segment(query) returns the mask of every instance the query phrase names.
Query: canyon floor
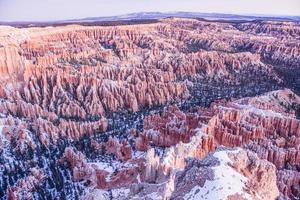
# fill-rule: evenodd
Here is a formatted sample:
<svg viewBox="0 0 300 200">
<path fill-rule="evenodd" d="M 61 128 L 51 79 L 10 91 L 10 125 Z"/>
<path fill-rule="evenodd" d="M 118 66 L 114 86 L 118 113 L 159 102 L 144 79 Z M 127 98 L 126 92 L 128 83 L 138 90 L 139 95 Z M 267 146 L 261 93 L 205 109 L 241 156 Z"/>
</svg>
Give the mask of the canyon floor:
<svg viewBox="0 0 300 200">
<path fill-rule="evenodd" d="M 300 25 L 295 22 L 271 21 L 213 21 L 172 17 L 140 23 L 83 26 L 79 24 L 38 27 L 22 27 L 0 26 L 0 199 L 18 200 L 43 199 L 123 200 L 132 199 L 158 200 L 173 199 L 241 200 L 245 199 L 264 200 L 300 200 Z"/>
</svg>

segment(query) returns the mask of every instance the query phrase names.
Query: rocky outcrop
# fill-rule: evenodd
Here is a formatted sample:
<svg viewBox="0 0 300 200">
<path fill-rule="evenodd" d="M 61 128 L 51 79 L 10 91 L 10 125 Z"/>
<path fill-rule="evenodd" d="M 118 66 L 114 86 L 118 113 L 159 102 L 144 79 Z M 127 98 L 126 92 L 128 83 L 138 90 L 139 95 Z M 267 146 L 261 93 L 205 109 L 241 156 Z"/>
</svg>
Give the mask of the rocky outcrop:
<svg viewBox="0 0 300 200">
<path fill-rule="evenodd" d="M 260 160 L 255 154 L 250 151 L 245 151 L 240 149 L 232 150 L 219 149 L 214 153 L 209 155 L 202 160 L 190 160 L 184 170 L 176 174 L 174 192 L 172 195 L 172 199 L 180 199 L 184 198 L 195 199 L 214 199 L 218 198 L 227 199 L 276 199 L 279 195 L 279 191 L 276 184 L 276 169 L 274 165 L 264 160 Z"/>
<path fill-rule="evenodd" d="M 247 81 L 258 82 L 269 80 L 280 81 L 272 67 L 262 62 L 261 57 L 277 51 L 271 55 L 290 54 L 284 56 L 285 62 L 294 63 L 299 58 L 297 47 L 285 44 L 292 39 L 288 37 L 279 43 L 275 38 L 267 39 L 263 35 L 249 39 L 249 34 L 244 32 L 248 24 L 241 24 L 240 28 L 227 23 L 215 23 L 196 20 L 176 19 L 166 19 L 154 24 L 113 27 L 103 27 L 93 26 L 89 27 L 75 26 L 19 29 L 10 27 L 2 27 L 0 37 L 2 55 L 0 65 L 2 71 L 1 82 L 5 83 L 0 88 L 0 96 L 4 101 L 0 103 L 0 112 L 27 120 L 31 120 L 38 138 L 46 146 L 61 137 L 66 138 L 77 139 L 92 132 L 105 131 L 107 126 L 104 118 L 106 113 L 120 111 L 125 109 L 135 112 L 144 108 L 162 105 L 180 98 L 186 98 L 189 94 L 188 90 L 189 84 L 183 80 L 190 76 L 233 85 L 247 84 Z M 266 47 L 275 43 L 286 47 Z M 287 24 L 282 29 L 288 26 L 292 29 L 298 29 L 295 25 Z M 241 52 L 237 50 L 251 48 L 251 52 Z M 167 141 L 164 145 L 169 146 L 175 143 Z M 274 24 L 275 30 L 280 29 L 280 25 Z M 230 33 L 217 31 L 226 29 Z M 251 40 L 246 44 L 240 43 L 247 40 Z M 75 121 L 79 122 L 84 125 L 79 126 Z M 12 32 L 14 37 L 9 36 Z M 291 37 L 296 37 L 293 33 Z"/>
<path fill-rule="evenodd" d="M 260 158 L 265 159 L 273 163 L 277 168 L 279 176 L 278 183 L 280 191 L 292 199 L 297 196 L 299 187 L 297 182 L 299 182 L 299 176 L 294 176 L 295 181 L 288 182 L 283 178 L 282 174 L 287 173 L 286 170 L 292 170 L 297 171 L 300 162 L 299 149 L 300 121 L 296 118 L 295 109 L 299 107 L 300 98 L 289 90 L 274 91 L 261 97 L 251 98 L 247 98 L 236 101 L 233 103 L 229 103 L 227 107 L 218 107 L 219 113 L 210 122 L 210 130 L 215 137 L 216 141 L 220 144 L 232 147 L 235 146 L 241 146 L 257 153 Z"/>
<path fill-rule="evenodd" d="M 135 183 L 141 180 L 145 171 L 144 160 L 137 158 L 133 158 L 127 161 L 127 163 L 123 163 L 116 161 L 112 161 L 109 166 L 107 163 L 92 163 L 87 161 L 85 156 L 81 153 L 71 148 L 66 148 L 63 156 L 60 161 L 62 164 L 69 165 L 72 170 L 73 174 L 74 181 L 85 181 L 89 186 L 94 187 L 101 189 L 110 189 L 127 186 L 131 184 Z"/>
<path fill-rule="evenodd" d="M 166 19 L 156 24 L 112 27 L 89 27 L 75 26 L 41 28 L 37 30 L 26 29 L 3 28 L 0 40 L 4 49 L 14 47 L 15 51 L 9 51 L 4 54 L 13 57 L 18 51 L 18 63 L 12 63 L 5 56 L 1 67 L 16 71 L 17 75 L 16 83 L 22 82 L 22 88 L 17 84 L 13 87 L 20 92 L 18 100 L 37 105 L 44 111 L 54 112 L 59 116 L 82 119 L 103 116 L 106 111 L 115 111 L 126 108 L 135 111 L 156 105 L 162 105 L 178 97 L 187 97 L 187 85 L 179 79 L 198 74 L 204 77 L 234 84 L 240 84 L 245 81 L 245 76 L 253 82 L 265 76 L 271 79 L 277 79 L 271 67 L 261 62 L 261 55 L 266 56 L 273 52 L 274 59 L 279 59 L 277 54 L 285 54 L 284 59 L 289 59 L 281 62 L 295 63 L 299 56 L 298 47 L 291 47 L 287 45 L 288 41 L 280 41 L 284 48 L 278 47 L 278 41 L 274 38 L 270 41 L 271 45 L 276 44 L 276 48 L 267 44 L 264 36 L 254 38 L 249 41 L 249 35 L 231 25 L 223 23 L 212 23 L 194 20 L 172 19 Z M 251 45 L 252 53 L 241 52 L 237 50 Z M 4 92 L 3 96 L 11 96 L 12 85 L 8 91 Z M 14 32 L 14 39 L 7 39 L 10 31 Z M 225 34 L 217 31 L 221 29 L 230 30 Z M 2 70 L 9 76 L 14 74 L 7 70 Z M 249 44 L 239 44 L 247 39 Z M 23 66 L 21 71 L 18 67 L 20 62 Z M 280 25 L 275 24 L 276 28 L 280 30 Z M 5 91 L 9 88 L 1 88 Z M 296 29 L 295 25 L 290 25 Z M 236 38 L 232 38 L 233 33 Z"/>
<path fill-rule="evenodd" d="M 170 106 L 163 112 L 162 116 L 158 115 L 153 115 L 147 116 L 144 120 L 144 127 L 145 131 L 142 133 L 141 138 L 145 137 L 153 144 L 157 146 L 168 147 L 175 145 L 181 141 L 187 143 L 189 140 L 195 133 L 194 129 L 198 126 L 198 120 L 196 115 L 186 115 L 175 106 Z"/>
<path fill-rule="evenodd" d="M 255 34 L 268 34 L 273 36 L 290 37 L 300 37 L 300 28 L 296 23 L 292 22 L 280 22 L 264 21 L 260 21 L 262 22 L 250 23 L 243 23 L 238 26 L 239 30 L 245 31 L 248 32 Z"/>
<path fill-rule="evenodd" d="M 277 172 L 277 181 L 279 189 L 280 190 L 282 194 L 282 198 L 284 198 L 288 197 L 291 199 L 295 199 L 299 198 L 300 194 L 300 189 L 299 185 L 300 175 L 299 171 L 291 170 L 281 170 Z"/>
<path fill-rule="evenodd" d="M 296 199 L 299 193 L 299 178 L 297 170 L 299 164 L 298 155 L 298 140 L 299 121 L 295 117 L 295 110 L 298 106 L 300 98 L 289 90 L 282 90 L 268 93 L 264 95 L 252 98 L 244 98 L 230 102 L 222 101 L 212 104 L 210 108 L 196 108 L 187 113 L 182 112 L 177 106 L 171 106 L 167 108 L 160 114 L 153 114 L 144 119 L 144 131 L 131 130 L 127 140 L 110 137 L 107 142 L 101 143 L 92 140 L 91 146 L 100 155 L 114 155 L 115 161 L 88 162 L 85 156 L 80 152 L 67 148 L 61 161 L 71 168 L 74 181 L 83 181 L 91 188 L 96 188 L 85 197 L 93 199 L 93 193 L 100 194 L 105 198 L 112 197 L 106 190 L 111 190 L 117 198 L 118 194 L 124 198 L 137 199 L 142 198 L 157 199 L 180 199 L 185 197 L 195 199 L 214 196 L 230 199 L 273 199 L 282 197 Z M 221 148 L 211 155 L 219 145 L 234 147 L 238 146 L 248 150 L 239 149 L 233 150 Z M 146 151 L 140 155 L 136 150 Z M 225 187 L 230 184 L 235 187 Z"/>
<path fill-rule="evenodd" d="M 15 200 L 28 199 L 32 199 L 34 198 L 32 194 L 36 189 L 37 186 L 42 185 L 45 180 L 47 177 L 40 169 L 32 168 L 30 173 L 32 173 L 30 175 L 24 178 L 19 180 L 16 185 L 8 189 L 8 200 Z"/>
<path fill-rule="evenodd" d="M 131 147 L 126 140 L 120 143 L 119 142 L 117 139 L 113 138 L 110 137 L 106 144 L 105 143 L 105 148 L 108 154 L 114 154 L 118 160 L 124 161 L 128 160 L 132 158 L 132 149 Z"/>
<path fill-rule="evenodd" d="M 300 98 L 289 90 L 273 91 L 260 97 L 246 98 L 227 103 L 223 102 L 212 104 L 211 109 L 199 109 L 191 113 L 185 114 L 175 107 L 170 107 L 161 115 L 153 115 L 145 118 L 145 129 L 144 134 L 137 139 L 139 146 L 149 143 L 157 146 L 161 146 L 162 142 L 152 142 L 153 138 L 158 138 L 163 142 L 168 141 L 164 137 L 174 137 L 173 144 L 165 151 L 162 157 L 153 152 L 149 151 L 148 164 L 149 167 L 147 173 L 150 181 L 154 182 L 171 176 L 173 170 L 184 169 L 187 165 L 185 159 L 189 157 L 201 159 L 209 152 L 214 150 L 217 145 L 224 145 L 230 147 L 242 147 L 257 153 L 258 157 L 269 161 L 275 165 L 277 169 L 277 182 L 281 195 L 294 199 L 298 196 L 299 191 L 297 170 L 300 162 L 299 157 L 299 140 L 298 142 L 300 122 L 296 117 L 295 109 L 299 108 Z M 194 116 L 195 121 L 194 125 L 189 128 L 188 120 L 186 116 Z M 181 134 L 185 135 L 188 139 L 176 137 L 178 130 L 184 130 Z M 170 132 L 170 128 L 177 131 Z M 188 135 L 191 130 L 193 135 Z"/>
<path fill-rule="evenodd" d="M 82 137 L 86 135 L 91 135 L 97 132 L 104 132 L 107 130 L 108 124 L 107 120 L 105 118 L 92 122 L 76 122 L 72 120 L 59 120 L 51 122 L 40 117 L 33 119 L 32 124 L 28 124 L 18 119 L 10 117 L 3 119 L 3 124 L 5 127 L 3 130 L 3 134 L 5 134 L 7 139 L 9 143 L 13 143 L 13 141 L 16 141 L 16 147 L 21 153 L 25 151 L 28 147 L 34 150 L 37 144 L 34 138 L 38 138 L 39 142 L 47 148 L 50 144 L 56 144 L 59 139 L 64 139 L 77 140 Z M 36 135 L 35 135 L 29 130 L 33 130 Z"/>
<path fill-rule="evenodd" d="M 140 199 L 146 197 L 157 199 L 201 194 L 204 184 L 214 180 L 214 171 L 202 165 L 201 160 L 220 145 L 244 148 L 239 155 L 242 159 L 234 157 L 221 166 L 212 155 L 203 160 L 212 167 L 224 167 L 242 179 L 247 178 L 239 192 L 232 192 L 233 188 L 225 188 L 228 199 L 255 198 L 259 195 L 265 199 L 273 199 L 278 193 L 274 184 L 274 165 L 276 166 L 277 184 L 282 198 L 296 199 L 299 195 L 299 147 L 300 125 L 299 121 L 300 101 L 298 96 L 288 90 L 275 91 L 259 97 L 260 92 L 273 90 L 283 85 L 297 87 L 297 73 L 293 74 L 294 79 L 278 74 L 278 66 L 286 71 L 297 71 L 300 60 L 299 25 L 288 22 L 246 22 L 236 23 L 173 18 L 168 18 L 152 23 L 117 26 L 84 26 L 78 25 L 26 28 L 0 27 L 0 178 L 0 196 L 17 198 L 19 190 L 22 194 L 33 192 L 34 198 L 78 199 L 83 193 L 88 200 L 98 195 L 110 199 Z M 49 178 L 44 185 L 40 186 L 42 175 L 29 174 L 30 169 L 38 166 L 42 168 Z M 270 184 L 270 190 L 266 190 L 266 184 Z M 206 173 L 195 174 L 195 170 Z M 186 176 L 195 181 L 190 183 Z M 257 97 L 241 98 L 253 95 Z M 249 151 L 255 152 L 258 157 Z"/>
<path fill-rule="evenodd" d="M 276 166 L 265 160 L 259 159 L 257 155 L 253 152 L 240 149 L 234 149 L 218 148 L 214 153 L 210 153 L 202 160 L 191 158 L 187 159 L 187 164 L 182 170 L 173 172 L 167 181 L 157 182 L 146 182 L 132 185 L 129 192 L 123 196 L 123 198 L 136 199 L 144 198 L 149 199 L 228 199 L 276 199 L 280 195 L 276 182 Z M 123 187 L 118 190 L 127 190 L 127 187 Z"/>
</svg>

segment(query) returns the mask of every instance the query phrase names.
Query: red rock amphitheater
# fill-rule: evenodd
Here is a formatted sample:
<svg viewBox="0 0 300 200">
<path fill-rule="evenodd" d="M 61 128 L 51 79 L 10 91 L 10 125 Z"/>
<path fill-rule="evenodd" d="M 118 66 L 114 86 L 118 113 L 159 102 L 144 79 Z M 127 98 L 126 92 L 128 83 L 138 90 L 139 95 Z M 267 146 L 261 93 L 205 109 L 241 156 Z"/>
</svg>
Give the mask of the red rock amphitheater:
<svg viewBox="0 0 300 200">
<path fill-rule="evenodd" d="M 176 199 L 269 200 L 296 200 L 300 198 L 300 96 L 300 26 L 295 22 L 261 21 L 213 21 L 179 18 L 167 18 L 148 23 L 102 26 L 69 25 L 19 28 L 0 25 L 0 199 L 18 200 L 37 199 L 136 200 L 140 199 L 159 200 Z"/>
</svg>

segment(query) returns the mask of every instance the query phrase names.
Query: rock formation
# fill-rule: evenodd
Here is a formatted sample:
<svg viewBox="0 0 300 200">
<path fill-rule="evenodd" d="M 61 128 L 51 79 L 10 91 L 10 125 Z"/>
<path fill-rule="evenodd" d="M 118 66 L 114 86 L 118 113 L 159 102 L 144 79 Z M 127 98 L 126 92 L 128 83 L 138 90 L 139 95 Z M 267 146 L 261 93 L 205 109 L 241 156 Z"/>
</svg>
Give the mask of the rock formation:
<svg viewBox="0 0 300 200">
<path fill-rule="evenodd" d="M 300 100 L 299 93 L 300 33 L 299 24 L 292 22 L 258 21 L 248 22 L 227 22 L 192 19 L 167 18 L 150 23 L 129 25 L 97 26 L 76 25 L 20 28 L 0 26 L 0 199 L 96 199 L 100 197 L 104 199 L 180 199 L 184 198 L 199 199 L 286 199 L 294 200 L 300 197 L 299 181 L 300 147 Z"/>
<path fill-rule="evenodd" d="M 174 193 L 172 194 L 172 198 L 177 199 L 185 198 L 196 199 L 258 199 L 276 199 L 279 195 L 279 191 L 276 184 L 276 169 L 274 165 L 264 160 L 260 160 L 255 154 L 250 151 L 245 151 L 240 149 L 232 150 L 225 150 L 218 149 L 217 151 L 209 155 L 202 160 L 189 160 L 185 170 L 176 174 Z"/>
<path fill-rule="evenodd" d="M 40 185 L 44 182 L 47 177 L 45 175 L 40 169 L 32 168 L 31 171 L 31 175 L 23 179 L 20 179 L 15 186 L 12 187 L 8 189 L 8 200 L 12 200 L 29 199 L 33 199 L 34 197 L 32 193 L 36 190 L 36 187 Z"/>
<path fill-rule="evenodd" d="M 165 109 L 163 113 L 150 115 L 144 119 L 144 131 L 133 133 L 135 144 L 139 150 L 145 151 L 140 162 L 145 164 L 140 165 L 139 173 L 130 175 L 131 171 L 126 171 L 127 176 L 123 175 L 118 187 L 109 188 L 113 191 L 120 187 L 118 190 L 126 190 L 128 196 L 123 198 L 139 199 L 144 197 L 150 199 L 174 199 L 189 198 L 194 199 L 205 198 L 210 199 L 214 198 L 231 199 L 275 199 L 281 197 L 296 199 L 299 195 L 299 159 L 298 152 L 299 148 L 298 135 L 300 121 L 296 119 L 295 110 L 299 108 L 300 98 L 289 90 L 282 90 L 268 93 L 261 96 L 236 100 L 229 102 L 221 102 L 212 104 L 210 108 L 198 108 L 188 113 L 183 113 L 177 106 L 171 106 Z M 104 192 L 107 187 L 106 179 L 108 172 L 102 173 L 98 187 L 94 192 Z M 118 149 L 120 144 L 116 139 L 110 138 L 107 143 L 109 153 L 114 151 L 109 148 Z M 230 147 L 241 147 L 248 150 L 227 150 L 223 148 L 219 149 L 213 154 L 208 153 L 214 151 L 218 145 L 224 145 Z M 131 187 L 121 184 L 131 176 L 136 177 L 135 181 L 130 181 Z M 120 172 L 113 176 L 115 180 L 119 180 L 115 177 L 121 176 Z M 173 136 L 172 144 L 168 143 Z M 222 183 L 223 179 L 229 183 Z M 228 178 L 231 173 L 236 173 Z M 181 137 L 182 133 L 186 137 Z"/>
</svg>

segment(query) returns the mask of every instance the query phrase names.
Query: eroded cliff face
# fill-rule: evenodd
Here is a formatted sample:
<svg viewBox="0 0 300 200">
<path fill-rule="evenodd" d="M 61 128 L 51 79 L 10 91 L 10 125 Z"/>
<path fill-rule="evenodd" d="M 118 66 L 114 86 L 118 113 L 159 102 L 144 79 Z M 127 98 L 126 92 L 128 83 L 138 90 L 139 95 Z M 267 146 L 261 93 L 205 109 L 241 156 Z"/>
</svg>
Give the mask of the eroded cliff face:
<svg viewBox="0 0 300 200">
<path fill-rule="evenodd" d="M 276 185 L 276 170 L 275 166 L 265 160 L 261 160 L 252 152 L 239 149 L 225 149 L 219 148 L 212 154 L 210 154 L 202 160 L 189 160 L 184 171 L 179 172 L 176 174 L 174 194 L 172 194 L 172 198 L 177 199 L 187 198 L 194 199 L 228 199 L 232 200 L 237 199 L 276 199 L 279 195 L 279 191 Z"/>
<path fill-rule="evenodd" d="M 104 171 L 100 176 L 93 175 L 88 178 L 90 184 L 97 176 L 97 183 L 91 184 L 92 192 L 87 194 L 86 199 L 97 199 L 96 195 L 102 195 L 104 199 L 114 198 L 125 199 L 138 199 L 142 198 L 155 199 L 177 199 L 188 198 L 195 199 L 204 198 L 211 199 L 215 198 L 228 199 L 274 199 L 278 198 L 295 199 L 299 198 L 299 135 L 300 121 L 296 117 L 296 112 L 300 106 L 300 98 L 291 91 L 286 89 L 267 93 L 261 96 L 230 101 L 220 101 L 212 104 L 210 108 L 194 108 L 189 113 L 185 113 L 175 106 L 168 107 L 160 114 L 155 114 L 148 116 L 144 119 L 144 131 L 130 131 L 133 138 L 132 149 L 137 149 L 136 153 L 131 153 L 128 160 L 119 159 L 123 163 L 120 171 L 110 167 L 103 163 L 98 163 Z M 120 149 L 120 143 L 111 138 L 107 143 L 95 145 L 98 149 L 102 149 L 102 154 L 110 153 L 111 149 Z M 77 168 L 73 166 L 73 172 L 76 176 Z M 88 168 L 84 168 L 83 173 L 89 172 Z M 118 186 L 112 188 L 111 181 Z M 68 162 L 73 163 L 77 159 L 72 159 Z M 131 145 L 123 140 L 122 144 Z M 112 191 L 112 195 L 106 192 Z M 228 146 L 225 148 L 217 146 Z"/>
<path fill-rule="evenodd" d="M 169 18 L 150 24 L 115 26 L 85 26 L 75 25 L 39 28 L 24 28 L 0 27 L 0 176 L 0 198 L 21 199 L 27 198 L 94 199 L 101 197 L 109 199 L 139 199 L 145 197 L 150 199 L 191 198 L 197 199 L 204 190 L 203 186 L 212 182 L 220 175 L 217 169 L 225 168 L 239 177 L 231 182 L 239 184 L 239 191 L 234 188 L 226 188 L 227 199 L 260 199 L 275 199 L 279 194 L 285 198 L 296 199 L 299 195 L 299 171 L 300 101 L 298 96 L 289 89 L 260 94 L 283 86 L 297 88 L 297 80 L 290 85 L 284 73 L 277 73 L 278 67 L 297 72 L 300 61 L 299 25 L 293 23 L 277 22 L 222 23 L 189 19 Z M 240 151 L 219 150 L 230 157 L 224 162 L 211 154 L 221 145 L 229 148 L 240 147 Z M 194 175 L 193 181 L 187 180 Z M 209 163 L 207 168 L 202 166 Z"/>
<path fill-rule="evenodd" d="M 230 149 L 218 148 L 216 152 L 209 154 L 202 160 L 192 158 L 188 160 L 185 168 L 180 171 L 172 173 L 166 181 L 158 182 L 142 182 L 138 182 L 140 179 L 129 187 L 127 185 L 112 189 L 112 198 L 121 199 L 204 199 L 214 199 L 218 198 L 231 200 L 238 199 L 276 199 L 279 195 L 279 191 L 276 182 L 276 169 L 274 165 L 268 161 L 259 159 L 257 155 L 253 152 L 240 149 Z M 87 194 L 84 198 L 89 199 L 110 199 L 110 195 L 106 190 L 95 188 Z"/>
<path fill-rule="evenodd" d="M 19 29 L 8 27 L 2 27 L 1 32 L 1 81 L 0 95 L 4 101 L 0 106 L 0 113 L 21 118 L 30 118 L 35 127 L 36 131 L 43 134 L 37 136 L 44 145 L 54 142 L 60 137 L 77 139 L 84 135 L 107 130 L 106 113 L 120 111 L 126 109 L 133 112 L 189 97 L 188 87 L 194 85 L 186 79 L 207 80 L 218 83 L 234 85 L 244 85 L 253 82 L 280 82 L 272 67 L 262 61 L 268 49 L 275 51 L 281 55 L 287 52 L 291 58 L 284 56 L 287 62 L 296 62 L 299 57 L 298 46 L 288 45 L 295 37 L 286 37 L 280 41 L 288 50 L 278 48 L 277 37 L 251 36 L 245 23 L 239 29 L 232 25 L 225 23 L 211 23 L 194 20 L 172 19 L 167 19 L 154 24 L 112 27 L 93 27 L 75 26 Z M 250 38 L 256 41 L 250 52 L 240 52 L 239 42 Z M 291 32 L 297 32 L 297 26 L 290 25 Z M 280 30 L 280 24 L 269 24 Z M 277 43 L 276 48 L 264 46 Z M 59 137 L 58 130 L 62 130 Z M 244 48 L 250 45 L 243 44 Z"/>
<path fill-rule="evenodd" d="M 229 146 L 241 146 L 256 152 L 258 156 L 271 162 L 276 166 L 277 170 L 278 178 L 277 182 L 282 193 L 293 199 L 299 197 L 299 175 L 298 171 L 300 160 L 299 149 L 300 123 L 299 119 L 296 119 L 295 110 L 299 109 L 299 97 L 290 91 L 286 90 L 278 92 L 272 92 L 264 96 L 256 98 L 246 98 L 229 104 L 229 107 L 221 108 L 221 112 L 212 121 L 212 131 L 218 144 Z M 289 175 L 292 170 L 295 176 L 288 181 L 283 177 L 283 173 Z"/>
</svg>

